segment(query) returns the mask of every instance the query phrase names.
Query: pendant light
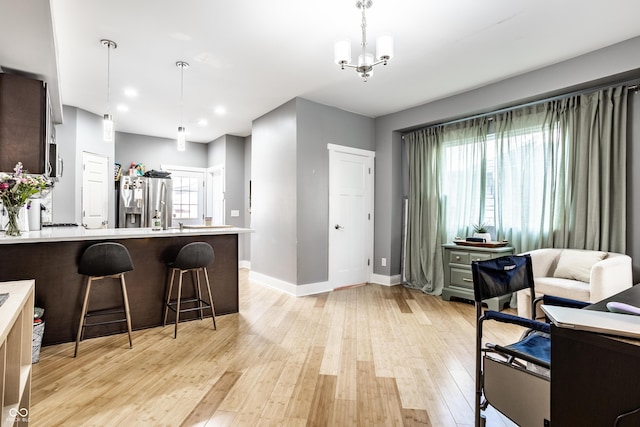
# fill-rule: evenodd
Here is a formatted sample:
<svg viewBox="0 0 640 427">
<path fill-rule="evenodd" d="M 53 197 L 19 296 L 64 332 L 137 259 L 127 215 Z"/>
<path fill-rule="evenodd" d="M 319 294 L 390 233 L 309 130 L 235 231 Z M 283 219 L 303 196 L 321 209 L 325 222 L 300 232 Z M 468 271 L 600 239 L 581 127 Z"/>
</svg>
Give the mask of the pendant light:
<svg viewBox="0 0 640 427">
<path fill-rule="evenodd" d="M 106 39 L 102 39 L 101 44 L 107 48 L 107 113 L 103 117 L 103 138 L 105 142 L 114 142 L 114 134 L 115 132 L 113 118 L 110 112 L 110 105 L 109 101 L 110 89 L 110 51 L 117 48 L 117 44 L 113 41 Z"/>
<path fill-rule="evenodd" d="M 186 130 L 183 126 L 183 73 L 184 69 L 189 68 L 189 63 L 182 61 L 177 61 L 176 65 L 180 70 L 180 124 L 178 128 L 177 139 L 177 151 L 185 151 L 186 147 Z"/>
</svg>

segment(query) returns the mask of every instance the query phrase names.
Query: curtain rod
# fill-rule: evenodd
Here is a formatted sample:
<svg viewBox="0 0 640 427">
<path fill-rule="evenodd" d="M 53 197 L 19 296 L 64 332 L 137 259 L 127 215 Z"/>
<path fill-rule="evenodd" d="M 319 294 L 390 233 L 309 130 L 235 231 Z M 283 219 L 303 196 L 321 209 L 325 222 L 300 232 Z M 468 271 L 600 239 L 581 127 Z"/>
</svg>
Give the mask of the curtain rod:
<svg viewBox="0 0 640 427">
<path fill-rule="evenodd" d="M 602 85 L 554 96 L 526 103 L 487 112 L 448 121 L 427 126 L 415 128 L 411 130 L 402 133 L 402 139 L 404 139 L 404 135 L 408 133 L 423 129 L 427 129 L 438 126 L 444 126 L 458 123 L 479 118 L 487 117 L 519 109 L 537 105 L 544 103 L 566 98 L 573 96 L 582 95 L 595 92 L 602 89 L 628 84 L 627 90 L 637 92 L 640 90 L 640 80 L 636 78 L 625 82 L 618 82 L 620 83 Z"/>
</svg>

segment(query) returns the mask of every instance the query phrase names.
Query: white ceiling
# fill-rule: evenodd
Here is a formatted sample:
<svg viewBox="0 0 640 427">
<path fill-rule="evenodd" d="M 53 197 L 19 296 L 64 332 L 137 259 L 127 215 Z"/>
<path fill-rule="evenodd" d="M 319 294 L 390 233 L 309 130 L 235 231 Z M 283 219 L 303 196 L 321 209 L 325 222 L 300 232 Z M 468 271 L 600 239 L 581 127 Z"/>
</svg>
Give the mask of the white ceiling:
<svg viewBox="0 0 640 427">
<path fill-rule="evenodd" d="M 393 34 L 396 56 L 386 67 L 378 66 L 373 77 L 365 84 L 352 69 L 342 71 L 333 62 L 333 43 L 350 37 L 355 54 L 360 40 L 360 13 L 353 0 L 304 1 L 300 0 L 134 0 L 89 1 L 85 0 L 0 0 L 0 65 L 59 80 L 61 102 L 102 116 L 107 110 L 107 50 L 99 41 L 106 37 L 119 45 L 111 54 L 110 103 L 118 131 L 173 138 L 180 123 L 180 71 L 174 64 L 181 59 L 192 66 L 184 72 L 183 122 L 190 141 L 207 142 L 225 134 L 244 136 L 251 134 L 251 121 L 297 96 L 374 118 L 499 81 L 640 35 L 640 2 L 636 0 L 446 0 L 373 0 L 373 6 L 367 10 L 368 40 L 374 52 L 377 35 Z M 32 6 L 51 6 L 53 18 L 50 40 L 38 44 L 23 35 L 47 31 L 46 8 Z M 137 98 L 126 98 L 124 88 L 136 88 Z M 117 111 L 115 106 L 122 103 L 130 107 L 126 113 Z M 214 111 L 219 105 L 227 110 L 222 116 Z M 197 125 L 198 119 L 207 119 L 208 126 Z"/>
</svg>

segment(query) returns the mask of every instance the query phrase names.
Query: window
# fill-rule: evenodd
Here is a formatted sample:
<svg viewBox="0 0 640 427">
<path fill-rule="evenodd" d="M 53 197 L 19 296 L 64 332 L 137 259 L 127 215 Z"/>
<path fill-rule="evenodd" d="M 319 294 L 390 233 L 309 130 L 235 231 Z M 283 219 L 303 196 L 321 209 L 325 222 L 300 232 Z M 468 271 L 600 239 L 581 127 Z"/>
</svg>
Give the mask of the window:
<svg viewBox="0 0 640 427">
<path fill-rule="evenodd" d="M 447 235 L 449 239 L 471 233 L 470 229 L 463 228 L 479 223 L 504 231 L 509 230 L 525 233 L 538 233 L 541 222 L 549 220 L 553 206 L 548 200 L 548 182 L 558 180 L 557 168 L 549 167 L 550 159 L 558 157 L 558 136 L 558 129 L 550 130 L 539 126 L 514 127 L 499 133 L 492 132 L 478 138 L 469 138 L 465 135 L 455 134 L 445 142 L 443 153 L 444 161 L 442 196 L 446 211 Z"/>
<path fill-rule="evenodd" d="M 162 169 L 171 173 L 173 188 L 172 209 L 174 225 L 178 222 L 185 224 L 202 224 L 204 217 L 204 187 L 205 173 L 204 169 L 175 166 L 167 166 L 163 165 Z"/>
</svg>

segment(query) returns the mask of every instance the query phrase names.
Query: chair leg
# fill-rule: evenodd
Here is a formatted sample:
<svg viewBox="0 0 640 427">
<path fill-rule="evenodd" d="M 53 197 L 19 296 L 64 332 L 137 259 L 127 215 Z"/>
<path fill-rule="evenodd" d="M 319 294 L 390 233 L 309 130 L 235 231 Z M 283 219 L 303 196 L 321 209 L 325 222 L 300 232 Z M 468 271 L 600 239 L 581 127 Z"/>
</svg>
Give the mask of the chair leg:
<svg viewBox="0 0 640 427">
<path fill-rule="evenodd" d="M 83 336 L 83 332 L 85 317 L 87 310 L 89 296 L 92 282 L 92 278 L 90 276 L 87 281 L 84 299 L 82 307 L 79 325 L 74 353 L 74 357 L 78 356 L 77 355 L 79 343 Z"/>
<path fill-rule="evenodd" d="M 125 280 L 123 272 L 120 276 L 121 286 L 124 306 L 125 308 L 125 314 L 127 325 L 130 348 L 132 348 L 132 332 L 130 312 Z"/>
<path fill-rule="evenodd" d="M 177 332 L 179 320 L 180 306 L 181 293 L 182 287 L 184 270 L 179 270 L 178 288 L 176 304 L 176 315 L 175 320 L 174 339 L 177 338 Z"/>
<path fill-rule="evenodd" d="M 210 283 L 207 271 L 205 266 L 203 269 L 205 280 L 206 285 L 209 298 L 209 302 L 211 307 L 212 315 L 213 320 L 214 330 L 217 330 L 216 326 L 215 315 L 214 301 L 213 300 L 210 285 Z"/>
</svg>

